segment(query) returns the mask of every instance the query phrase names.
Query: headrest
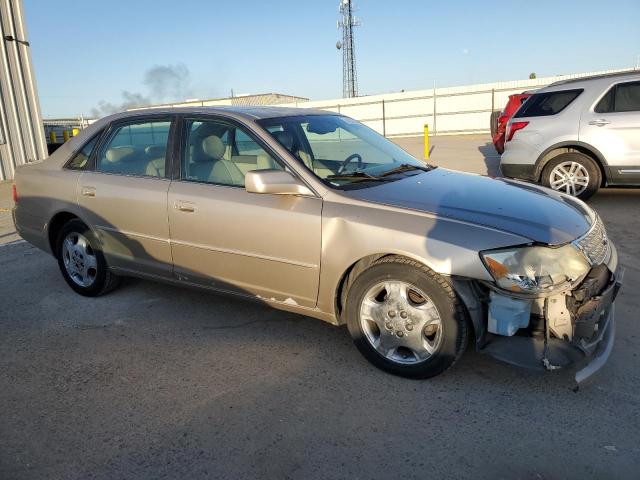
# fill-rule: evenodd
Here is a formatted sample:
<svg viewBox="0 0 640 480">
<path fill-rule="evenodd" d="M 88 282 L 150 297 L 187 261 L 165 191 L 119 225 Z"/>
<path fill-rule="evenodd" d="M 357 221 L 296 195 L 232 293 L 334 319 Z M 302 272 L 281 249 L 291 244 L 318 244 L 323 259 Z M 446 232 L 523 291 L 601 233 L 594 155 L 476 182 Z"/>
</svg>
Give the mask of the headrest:
<svg viewBox="0 0 640 480">
<path fill-rule="evenodd" d="M 154 158 L 164 157 L 166 153 L 166 146 L 158 145 L 150 145 L 145 148 L 145 155 Z"/>
<path fill-rule="evenodd" d="M 111 163 L 115 163 L 119 162 L 123 160 L 127 157 L 134 153 L 134 147 L 122 146 L 120 147 L 114 147 L 107 150 L 105 156 L 107 161 Z"/>
<path fill-rule="evenodd" d="M 294 140 L 293 136 L 290 132 L 284 131 L 278 131 L 273 133 L 274 138 L 283 146 L 288 150 L 291 151 L 293 150 Z"/>
<path fill-rule="evenodd" d="M 211 135 L 204 138 L 202 142 L 202 149 L 205 154 L 208 158 L 202 160 L 207 160 L 211 159 L 217 160 L 221 159 L 224 155 L 226 149 L 224 144 L 218 136 L 214 135 Z"/>
</svg>

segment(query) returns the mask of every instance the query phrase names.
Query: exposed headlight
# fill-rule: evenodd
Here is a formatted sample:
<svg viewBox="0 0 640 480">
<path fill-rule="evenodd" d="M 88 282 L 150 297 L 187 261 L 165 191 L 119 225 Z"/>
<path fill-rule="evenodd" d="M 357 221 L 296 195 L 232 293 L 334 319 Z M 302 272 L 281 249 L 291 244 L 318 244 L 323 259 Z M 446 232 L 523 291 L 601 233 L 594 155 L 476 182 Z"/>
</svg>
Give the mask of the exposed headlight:
<svg viewBox="0 0 640 480">
<path fill-rule="evenodd" d="M 570 243 L 561 247 L 553 248 L 540 246 L 524 247 L 486 251 L 480 253 L 482 260 L 500 288 L 523 294 L 537 294 L 549 292 L 566 284 L 574 282 L 585 276 L 591 268 L 585 256 Z"/>
</svg>

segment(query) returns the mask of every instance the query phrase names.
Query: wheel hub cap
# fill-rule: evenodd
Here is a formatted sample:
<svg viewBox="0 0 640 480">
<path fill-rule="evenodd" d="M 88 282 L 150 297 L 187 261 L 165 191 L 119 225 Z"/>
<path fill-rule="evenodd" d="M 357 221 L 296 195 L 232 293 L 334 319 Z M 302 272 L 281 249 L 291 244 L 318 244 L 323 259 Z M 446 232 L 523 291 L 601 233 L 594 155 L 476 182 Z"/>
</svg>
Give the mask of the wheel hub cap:
<svg viewBox="0 0 640 480">
<path fill-rule="evenodd" d="M 435 306 L 428 296 L 412 285 L 401 281 L 386 281 L 375 285 L 365 294 L 360 310 L 360 320 L 362 328 L 368 341 L 383 356 L 397 363 L 409 364 L 424 361 L 434 354 L 439 347 L 442 339 L 441 318 Z"/>
<path fill-rule="evenodd" d="M 64 238 L 62 246 L 62 257 L 65 269 L 70 278 L 78 285 L 84 287 L 88 287 L 92 285 L 95 280 L 97 273 L 97 259 L 94 251 L 86 237 L 73 231 Z"/>
</svg>

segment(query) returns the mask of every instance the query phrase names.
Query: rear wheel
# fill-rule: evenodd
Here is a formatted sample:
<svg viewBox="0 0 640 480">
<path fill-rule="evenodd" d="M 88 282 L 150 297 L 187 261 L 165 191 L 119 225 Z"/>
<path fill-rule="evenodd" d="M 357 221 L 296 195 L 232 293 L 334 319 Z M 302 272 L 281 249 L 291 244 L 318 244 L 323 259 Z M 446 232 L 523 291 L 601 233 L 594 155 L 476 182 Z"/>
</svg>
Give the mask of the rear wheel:
<svg viewBox="0 0 640 480">
<path fill-rule="evenodd" d="M 597 192 L 601 183 L 601 173 L 599 167 L 589 156 L 576 152 L 572 152 L 559 155 L 548 162 L 543 171 L 542 176 L 542 184 L 553 189 L 579 198 L 583 200 L 587 199 Z"/>
<path fill-rule="evenodd" d="M 96 238 L 89 228 L 77 218 L 67 222 L 62 228 L 58 236 L 56 255 L 58 259 L 59 267 L 65 280 L 72 289 L 83 296 L 97 296 L 105 294 L 117 287 L 120 278 L 109 270 Z"/>
<path fill-rule="evenodd" d="M 381 369 L 397 375 L 414 378 L 429 378 L 441 373 L 454 364 L 463 352 L 466 345 L 468 327 L 464 311 L 453 290 L 446 280 L 419 263 L 402 257 L 390 256 L 377 261 L 354 280 L 347 294 L 346 313 L 349 331 L 358 349 L 368 360 Z"/>
</svg>

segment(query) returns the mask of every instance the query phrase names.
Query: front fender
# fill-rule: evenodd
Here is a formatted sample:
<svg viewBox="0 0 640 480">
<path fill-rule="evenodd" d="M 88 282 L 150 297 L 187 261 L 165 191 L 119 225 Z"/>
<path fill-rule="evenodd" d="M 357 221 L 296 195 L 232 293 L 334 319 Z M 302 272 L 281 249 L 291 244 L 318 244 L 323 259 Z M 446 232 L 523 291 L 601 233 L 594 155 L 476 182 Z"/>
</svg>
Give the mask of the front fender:
<svg viewBox="0 0 640 480">
<path fill-rule="evenodd" d="M 369 256 L 394 254 L 408 257 L 422 263 L 437 273 L 444 275 L 491 281 L 491 277 L 481 262 L 478 251 L 530 242 L 526 238 L 487 227 L 476 225 L 431 214 L 378 205 L 358 205 L 327 201 L 323 207 L 321 269 L 318 300 L 318 309 L 335 315 L 336 292 L 345 272 L 359 260 Z"/>
</svg>

